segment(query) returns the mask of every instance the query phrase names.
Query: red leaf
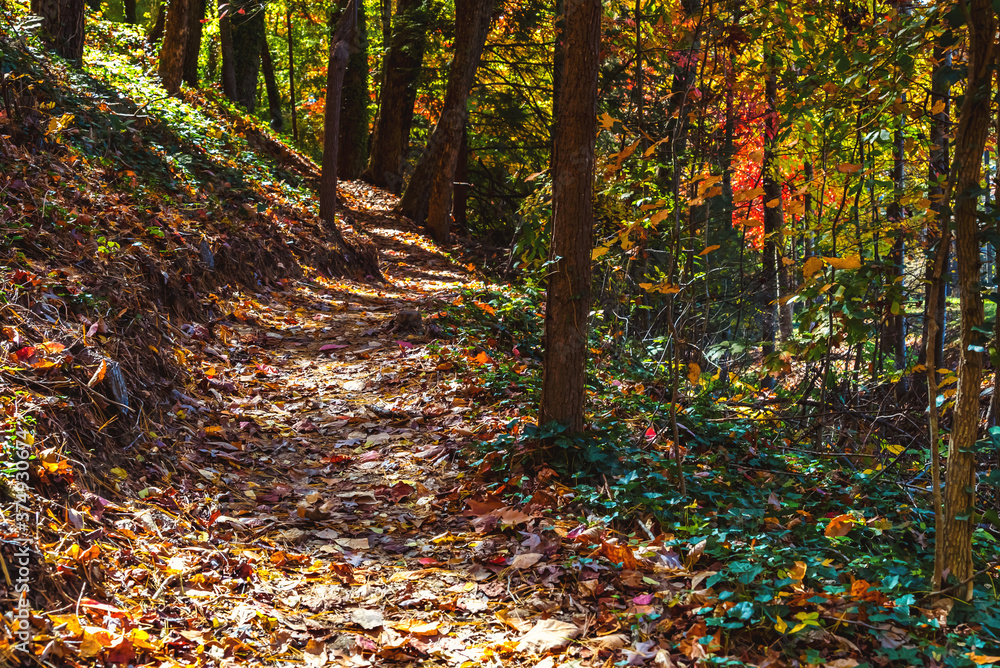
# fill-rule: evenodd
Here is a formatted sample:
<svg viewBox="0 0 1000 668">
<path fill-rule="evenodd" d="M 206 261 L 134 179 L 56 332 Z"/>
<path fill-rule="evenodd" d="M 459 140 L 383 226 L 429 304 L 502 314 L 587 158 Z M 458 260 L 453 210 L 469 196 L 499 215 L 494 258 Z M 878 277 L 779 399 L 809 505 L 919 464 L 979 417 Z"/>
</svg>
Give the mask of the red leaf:
<svg viewBox="0 0 1000 668">
<path fill-rule="evenodd" d="M 657 433 L 653 427 L 649 427 L 645 433 L 645 438 L 651 441 L 655 439 L 657 435 Z"/>
<path fill-rule="evenodd" d="M 14 352 L 15 358 L 19 361 L 23 361 L 28 359 L 32 357 L 36 354 L 36 348 L 32 346 L 26 346 Z"/>
</svg>

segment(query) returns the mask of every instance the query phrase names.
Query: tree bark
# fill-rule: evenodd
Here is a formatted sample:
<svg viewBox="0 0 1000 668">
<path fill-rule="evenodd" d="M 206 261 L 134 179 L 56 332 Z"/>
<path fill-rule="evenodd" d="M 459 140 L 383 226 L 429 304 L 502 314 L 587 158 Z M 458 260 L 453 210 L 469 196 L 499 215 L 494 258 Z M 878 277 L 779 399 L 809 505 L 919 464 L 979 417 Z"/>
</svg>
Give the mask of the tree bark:
<svg viewBox="0 0 1000 668">
<path fill-rule="evenodd" d="M 171 0 L 166 10 L 166 19 L 164 35 L 161 46 L 158 67 L 158 73 L 164 88 L 168 94 L 173 95 L 179 94 L 184 68 L 185 50 L 187 42 L 189 23 L 189 0 Z"/>
<path fill-rule="evenodd" d="M 929 208 L 934 214 L 933 219 L 929 220 L 925 234 L 928 246 L 936 249 L 926 265 L 925 282 L 928 286 L 923 308 L 924 326 L 918 362 L 925 365 L 927 357 L 930 322 L 935 322 L 935 335 L 930 339 L 933 343 L 936 359 L 940 362 L 943 357 L 943 345 L 946 326 L 946 292 L 943 282 L 950 259 L 950 241 L 942 241 L 942 233 L 949 225 L 950 208 L 945 199 L 945 193 L 950 161 L 949 133 L 950 123 L 950 80 L 948 76 L 951 66 L 951 50 L 943 47 L 940 39 L 933 52 L 934 67 L 931 78 L 931 105 L 944 105 L 939 113 L 932 116 L 928 168 L 928 197 L 931 203 Z M 942 272 L 937 280 L 939 284 L 932 300 L 930 293 L 934 263 L 938 254 L 942 255 Z"/>
<path fill-rule="evenodd" d="M 468 182 L 469 177 L 468 162 L 468 123 L 463 131 L 454 179 L 455 182 L 452 211 L 453 220 L 457 229 L 462 230 L 467 230 L 467 215 L 468 197 L 470 186 Z"/>
<path fill-rule="evenodd" d="M 41 31 L 45 43 L 62 57 L 77 66 L 81 66 L 84 44 L 84 35 L 85 5 L 83 0 L 32 0 L 30 6 L 31 12 L 42 18 Z"/>
<path fill-rule="evenodd" d="M 351 180 L 359 178 L 367 161 L 369 127 L 368 48 L 367 20 L 363 2 L 358 7 L 357 39 L 348 61 L 344 81 L 338 156 L 338 175 L 340 179 Z M 347 0 L 342 0 L 341 6 L 349 4 Z"/>
<path fill-rule="evenodd" d="M 297 103 L 295 91 L 294 42 L 292 26 L 291 11 L 286 11 L 286 18 L 287 42 L 289 67 L 289 80 L 290 106 L 292 126 L 293 140 L 298 142 L 297 111 Z"/>
<path fill-rule="evenodd" d="M 232 101 L 236 101 L 236 78 L 235 61 L 232 32 L 232 22 L 229 14 L 232 9 L 228 0 L 219 0 L 220 32 L 220 47 L 222 59 L 222 85 L 224 97 Z"/>
<path fill-rule="evenodd" d="M 206 0 L 188 0 L 188 30 L 184 55 L 183 74 L 183 81 L 193 88 L 197 88 L 199 84 L 199 60 L 203 31 L 203 25 L 202 21 L 205 17 L 207 3 Z"/>
<path fill-rule="evenodd" d="M 903 222 L 903 209 L 900 201 L 904 193 L 904 168 L 905 150 L 901 124 L 894 132 L 894 152 L 892 176 L 895 190 L 893 202 L 887 207 L 888 222 L 895 237 L 889 257 L 889 284 L 887 290 L 888 307 L 885 316 L 884 330 L 882 336 L 883 351 L 894 359 L 896 371 L 904 367 L 905 346 L 902 280 L 904 269 L 905 233 L 900 227 Z"/>
<path fill-rule="evenodd" d="M 780 259 L 781 254 L 779 250 L 783 224 L 783 211 L 781 206 L 782 186 L 778 177 L 775 150 L 779 121 L 776 107 L 777 85 L 773 64 L 769 62 L 765 85 L 766 112 L 767 116 L 765 128 L 764 153 L 762 167 L 764 209 L 763 213 L 764 225 L 763 261 L 762 273 L 764 286 L 761 300 L 765 301 L 762 324 L 762 343 L 765 356 L 773 352 L 776 327 L 780 323 L 781 339 L 786 340 L 792 331 L 790 313 L 786 316 L 779 302 L 781 294 L 779 285 Z"/>
<path fill-rule="evenodd" d="M 123 0 L 123 9 L 126 22 L 133 25 L 137 23 L 136 0 Z"/>
<path fill-rule="evenodd" d="M 230 16 L 235 84 L 236 102 L 244 107 L 249 112 L 253 112 L 256 108 L 261 47 L 265 40 L 265 9 L 254 3 L 247 2 L 239 6 L 230 2 Z M 244 13 L 240 14 L 241 9 Z"/>
<path fill-rule="evenodd" d="M 330 231 L 336 230 L 335 219 L 337 192 L 337 174 L 340 110 L 343 85 L 350 54 L 350 46 L 354 39 L 356 32 L 359 0 L 351 0 L 342 13 L 336 29 L 331 38 L 328 65 L 324 128 L 324 143 L 320 185 L 320 216 Z"/>
<path fill-rule="evenodd" d="M 147 42 L 152 45 L 161 40 L 164 36 L 167 8 L 167 2 L 158 2 L 155 6 L 156 14 L 147 36 Z"/>
<path fill-rule="evenodd" d="M 389 50 L 386 55 L 380 94 L 381 101 L 372 139 L 368 164 L 362 175 L 363 179 L 374 185 L 386 188 L 395 193 L 401 192 L 403 164 L 409 142 L 409 134 L 417 90 L 417 82 L 426 46 L 429 15 L 421 0 L 398 0 L 394 20 Z"/>
<path fill-rule="evenodd" d="M 268 100 L 270 120 L 270 127 L 277 132 L 283 130 L 283 118 L 281 106 L 281 98 L 274 71 L 273 64 L 270 53 L 269 46 L 265 37 L 261 49 L 261 62 L 265 83 L 265 87 Z"/>
<path fill-rule="evenodd" d="M 955 239 L 960 293 L 961 337 L 958 387 L 947 464 L 947 482 L 945 490 L 943 535 L 937 537 L 937 549 L 942 550 L 942 565 L 959 583 L 966 583 L 957 592 L 967 600 L 971 599 L 973 586 L 972 537 L 974 526 L 975 457 L 973 450 L 978 435 L 980 387 L 982 375 L 985 339 L 979 332 L 983 327 L 984 313 L 980 290 L 980 249 L 977 216 L 982 157 L 990 125 L 991 74 L 995 56 L 994 32 L 997 26 L 991 0 L 970 1 L 968 86 L 962 107 L 955 143 Z"/>
<path fill-rule="evenodd" d="M 565 0 L 565 27 L 563 37 L 565 56 L 553 158 L 552 237 L 549 259 L 553 262 L 548 279 L 545 325 L 544 365 L 539 426 L 555 423 L 565 426 L 569 433 L 581 433 L 584 427 L 588 325 L 591 285 L 591 258 L 593 227 L 593 192 L 597 104 L 597 77 L 599 64 L 601 0 Z"/>
<path fill-rule="evenodd" d="M 450 231 L 450 208 L 459 149 L 468 114 L 467 101 L 489 30 L 495 0 L 455 0 L 455 47 L 442 112 L 398 206 L 403 214 L 418 222 L 423 222 L 433 238 L 439 243 L 447 243 Z"/>
</svg>

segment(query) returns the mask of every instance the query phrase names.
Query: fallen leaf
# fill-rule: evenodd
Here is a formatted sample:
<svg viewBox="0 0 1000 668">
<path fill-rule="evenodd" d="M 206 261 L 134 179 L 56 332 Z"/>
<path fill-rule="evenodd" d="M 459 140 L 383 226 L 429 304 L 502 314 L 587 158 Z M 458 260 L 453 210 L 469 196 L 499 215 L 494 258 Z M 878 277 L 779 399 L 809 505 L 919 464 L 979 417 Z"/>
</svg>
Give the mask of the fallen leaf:
<svg viewBox="0 0 1000 668">
<path fill-rule="evenodd" d="M 516 647 L 518 651 L 540 654 L 564 647 L 574 639 L 579 636 L 582 630 L 574 624 L 552 618 L 539 621 L 534 627 L 519 639 Z"/>
</svg>

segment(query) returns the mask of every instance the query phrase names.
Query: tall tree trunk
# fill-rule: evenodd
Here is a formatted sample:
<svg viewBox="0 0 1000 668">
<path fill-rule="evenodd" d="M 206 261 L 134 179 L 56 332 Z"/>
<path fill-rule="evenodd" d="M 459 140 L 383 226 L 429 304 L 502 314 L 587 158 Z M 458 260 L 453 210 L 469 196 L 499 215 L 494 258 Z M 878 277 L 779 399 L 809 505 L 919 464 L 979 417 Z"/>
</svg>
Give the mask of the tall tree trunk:
<svg viewBox="0 0 1000 668">
<path fill-rule="evenodd" d="M 380 105 L 372 140 L 368 164 L 362 175 L 363 179 L 374 185 L 386 188 L 395 193 L 401 192 L 403 164 L 409 143 L 409 134 L 417 90 L 417 82 L 426 48 L 429 13 L 422 0 L 397 0 L 389 50 L 385 57 L 383 80 L 380 90 Z"/>
<path fill-rule="evenodd" d="M 77 66 L 81 66 L 84 43 L 84 35 L 85 6 L 83 0 L 32 0 L 30 6 L 31 12 L 42 18 L 41 31 L 45 43 L 62 57 Z"/>
<path fill-rule="evenodd" d="M 892 176 L 895 190 L 893 202 L 886 208 L 889 225 L 895 236 L 889 259 L 890 274 L 887 294 L 889 303 L 885 318 L 885 326 L 882 338 L 884 352 L 892 356 L 897 370 L 902 369 L 904 365 L 905 349 L 903 293 L 902 279 L 904 270 L 905 233 L 900 227 L 903 223 L 903 210 L 901 202 L 904 192 L 904 168 L 905 150 L 901 124 L 894 132 L 894 151 Z"/>
<path fill-rule="evenodd" d="M 458 155 L 468 113 L 467 101 L 489 30 L 495 0 L 455 0 L 455 47 L 442 112 L 398 206 L 403 214 L 418 222 L 425 221 L 425 226 L 438 243 L 447 243 L 450 229 L 450 206 Z"/>
<path fill-rule="evenodd" d="M 123 0 L 123 9 L 126 22 L 133 25 L 137 23 L 136 0 Z"/>
<path fill-rule="evenodd" d="M 777 85 L 773 62 L 773 58 L 769 57 L 768 71 L 765 82 L 766 115 L 764 150 L 762 170 L 764 208 L 763 213 L 764 224 L 763 269 L 762 273 L 764 286 L 761 300 L 765 302 L 762 329 L 763 350 L 766 355 L 772 352 L 776 330 L 776 323 L 780 325 L 781 340 L 786 340 L 791 333 L 791 322 L 790 313 L 780 305 L 781 289 L 779 277 L 783 267 L 780 253 L 783 223 L 783 210 L 781 205 L 782 187 L 776 162 L 775 147 L 779 125 L 777 106 Z"/>
<path fill-rule="evenodd" d="M 350 54 L 350 47 L 355 37 L 357 26 L 358 6 L 361 0 L 352 0 L 344 9 L 334 33 L 331 37 L 328 66 L 324 127 L 324 144 L 319 194 L 320 198 L 320 216 L 329 231 L 336 231 L 335 218 L 337 191 L 337 174 L 340 110 L 343 85 Z"/>
<path fill-rule="evenodd" d="M 236 78 L 235 59 L 232 32 L 232 20 L 230 16 L 232 9 L 228 0 L 219 0 L 219 7 L 220 25 L 219 29 L 222 66 L 222 85 L 224 97 L 232 101 L 236 101 Z"/>
<path fill-rule="evenodd" d="M 290 9 L 286 14 L 287 45 L 288 49 L 289 73 L 290 107 L 292 124 L 293 140 L 298 142 L 297 111 L 297 101 L 295 91 L 294 45 L 291 14 Z"/>
<path fill-rule="evenodd" d="M 152 45 L 159 41 L 163 38 L 164 34 L 166 20 L 167 6 L 168 2 L 166 0 L 162 2 L 155 2 L 154 9 L 155 14 L 147 36 L 147 42 Z"/>
<path fill-rule="evenodd" d="M 202 21 L 205 17 L 207 0 L 188 0 L 189 5 L 188 10 L 189 19 L 187 37 L 184 56 L 183 75 L 183 81 L 193 88 L 197 88 L 199 84 L 199 60 L 203 31 L 203 25 Z"/>
<path fill-rule="evenodd" d="M 566 427 L 569 433 L 582 433 L 584 426 L 586 391 L 586 363 L 591 284 L 591 258 L 593 227 L 593 194 L 597 104 L 597 84 L 602 6 L 600 0 L 564 0 L 565 12 L 564 46 L 565 56 L 553 159 L 552 232 L 550 258 L 553 263 L 548 276 L 545 324 L 544 367 L 539 424 L 557 423 Z"/>
<path fill-rule="evenodd" d="M 283 128 L 283 117 L 281 107 L 281 98 L 275 75 L 268 43 L 265 36 L 261 49 L 261 62 L 265 83 L 265 87 L 268 100 L 270 120 L 270 127 L 276 131 L 281 131 Z"/>
<path fill-rule="evenodd" d="M 253 112 L 256 108 L 261 47 L 265 40 L 265 8 L 255 3 L 247 2 L 239 6 L 230 2 L 230 17 L 235 80 L 236 102 L 244 107 L 249 112 Z M 244 14 L 239 13 L 240 9 L 244 10 Z"/>
<path fill-rule="evenodd" d="M 468 162 L 468 123 L 463 132 L 454 179 L 455 183 L 452 211 L 453 218 L 456 228 L 463 230 L 467 230 L 467 207 L 470 185 L 468 181 L 469 177 Z"/>
<path fill-rule="evenodd" d="M 161 46 L 158 67 L 158 72 L 165 90 L 171 95 L 176 95 L 180 89 L 184 67 L 185 50 L 189 26 L 188 20 L 189 0 L 170 0 L 169 6 L 165 10 L 167 14 L 164 35 Z"/>
<path fill-rule="evenodd" d="M 929 209 L 934 215 L 926 228 L 926 242 L 936 255 L 927 262 L 925 273 L 925 283 L 930 287 L 935 259 L 938 254 L 942 254 L 942 272 L 937 280 L 943 283 L 950 260 L 950 241 L 946 244 L 942 239 L 942 231 L 949 227 L 950 205 L 944 200 L 950 162 L 949 131 L 951 123 L 950 92 L 951 50 L 942 45 L 943 38 L 939 38 L 933 53 L 934 66 L 931 78 L 931 105 L 936 106 L 941 105 L 941 111 L 933 115 L 930 130 L 930 146 L 928 166 L 928 197 L 931 203 Z M 938 362 L 943 359 L 943 345 L 946 326 L 946 289 L 942 283 L 931 300 L 930 290 L 925 294 L 924 307 L 924 326 L 918 362 L 925 365 L 927 358 L 929 325 L 932 321 L 936 323 L 935 336 L 931 338 Z"/>
<path fill-rule="evenodd" d="M 975 456 L 973 452 L 978 433 L 980 395 L 985 339 L 980 333 L 985 318 L 980 291 L 980 249 L 977 216 L 982 157 L 990 125 L 990 111 L 992 68 L 995 58 L 995 14 L 990 0 L 970 0 L 968 83 L 955 140 L 955 239 L 960 293 L 961 337 L 958 387 L 947 464 L 947 482 L 945 490 L 943 535 L 937 538 L 937 549 L 942 550 L 942 565 L 959 583 L 967 583 L 957 592 L 967 600 L 971 599 L 973 585 L 972 538 L 974 520 Z"/>
<path fill-rule="evenodd" d="M 368 36 L 366 15 L 363 2 L 358 7 L 357 37 L 355 41 L 355 48 L 350 55 L 344 81 L 338 157 L 338 173 L 340 179 L 351 180 L 359 178 L 367 161 L 369 126 L 368 104 L 369 100 L 368 73 Z M 341 5 L 346 6 L 349 0 L 342 0 Z"/>
</svg>

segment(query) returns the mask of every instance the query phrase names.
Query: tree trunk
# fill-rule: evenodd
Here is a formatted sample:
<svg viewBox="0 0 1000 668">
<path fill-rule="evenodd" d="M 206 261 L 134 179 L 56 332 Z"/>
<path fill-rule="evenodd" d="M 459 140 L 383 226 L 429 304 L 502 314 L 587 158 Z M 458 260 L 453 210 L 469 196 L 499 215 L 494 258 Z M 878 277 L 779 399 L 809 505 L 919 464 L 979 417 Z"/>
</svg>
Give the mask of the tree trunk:
<svg viewBox="0 0 1000 668">
<path fill-rule="evenodd" d="M 467 207 L 470 184 L 468 182 L 469 177 L 468 162 L 468 123 L 464 129 L 460 146 L 454 180 L 455 182 L 453 198 L 452 215 L 456 228 L 463 231 L 467 231 Z"/>
<path fill-rule="evenodd" d="M 767 116 L 762 171 L 764 208 L 763 212 L 764 226 L 763 262 L 762 273 L 764 285 L 761 298 L 764 303 L 762 334 L 763 351 L 765 355 L 772 353 L 777 324 L 780 324 L 781 339 L 786 340 L 791 332 L 791 318 L 785 314 L 779 303 L 780 293 L 779 278 L 781 254 L 779 250 L 783 224 L 783 212 L 781 204 L 782 188 L 775 157 L 775 146 L 779 124 L 776 106 L 777 86 L 773 63 L 769 63 L 765 86 L 766 112 Z"/>
<path fill-rule="evenodd" d="M 888 307 L 885 316 L 885 326 L 882 335 L 883 352 L 893 357 L 896 371 L 904 367 L 905 345 L 902 277 L 904 272 L 905 232 L 900 227 L 903 222 L 903 209 L 900 201 L 904 193 L 904 163 L 905 155 L 903 134 L 901 126 L 896 129 L 894 136 L 894 152 L 892 176 L 895 190 L 894 200 L 887 208 L 887 216 L 890 228 L 895 236 L 889 259 L 890 274 L 887 295 Z"/>
<path fill-rule="evenodd" d="M 288 49 L 289 75 L 290 106 L 292 125 L 293 140 L 298 142 L 297 111 L 297 103 L 295 91 L 294 45 L 291 16 L 291 12 L 287 10 L 286 15 L 287 45 Z"/>
<path fill-rule="evenodd" d="M 164 35 L 161 46 L 158 67 L 158 72 L 165 90 L 171 95 L 179 93 L 184 69 L 185 49 L 187 42 L 189 23 L 188 13 L 190 0 L 170 0 L 169 6 L 163 11 L 167 12 Z"/>
<path fill-rule="evenodd" d="M 199 84 L 199 60 L 203 31 L 203 25 L 202 21 L 205 17 L 207 0 L 188 0 L 189 5 L 188 10 L 189 19 L 187 37 L 184 56 L 183 75 L 183 81 L 193 88 L 197 88 Z"/>
<path fill-rule="evenodd" d="M 968 82 L 955 139 L 955 237 L 960 294 L 961 336 L 958 387 L 947 464 L 947 482 L 945 490 L 943 535 L 938 537 L 937 548 L 942 551 L 942 567 L 964 586 L 958 589 L 958 596 L 971 599 L 973 586 L 972 537 L 974 522 L 975 456 L 973 452 L 978 433 L 980 388 L 985 340 L 978 330 L 983 328 L 984 313 L 980 290 L 980 247 L 978 237 L 977 209 L 982 157 L 990 125 L 990 107 L 994 45 L 995 17 L 990 0 L 971 0 L 970 5 Z"/>
<path fill-rule="evenodd" d="M 123 9 L 126 22 L 133 25 L 137 23 L 136 0 L 123 0 Z"/>
<path fill-rule="evenodd" d="M 224 97 L 232 101 L 236 101 L 236 78 L 235 61 L 232 32 L 232 21 L 229 14 L 232 9 L 227 0 L 219 0 L 220 27 L 219 28 L 222 65 L 222 85 Z"/>
<path fill-rule="evenodd" d="M 147 36 L 147 40 L 150 45 L 154 44 L 162 39 L 164 35 L 167 9 L 167 2 L 158 2 L 155 6 L 155 10 L 156 14 Z"/>
<path fill-rule="evenodd" d="M 600 0 L 565 0 L 564 64 L 553 158 L 552 233 L 546 307 L 543 383 L 539 416 L 539 426 L 555 423 L 565 426 L 570 434 L 583 432 L 586 394 L 586 363 L 591 284 L 591 258 L 593 227 L 593 194 L 597 104 L 597 84 L 602 6 Z"/>
<path fill-rule="evenodd" d="M 268 43 L 265 36 L 261 49 L 261 62 L 265 83 L 265 87 L 268 100 L 270 119 L 270 127 L 277 132 L 283 130 L 283 117 L 281 107 L 281 97 L 276 80 Z"/>
<path fill-rule="evenodd" d="M 42 18 L 41 31 L 45 43 L 62 57 L 77 66 L 81 66 L 84 43 L 84 32 L 85 6 L 83 0 L 32 0 L 30 6 L 31 12 Z"/>
<path fill-rule="evenodd" d="M 442 112 L 421 158 L 407 186 L 399 206 L 403 214 L 418 222 L 423 222 L 433 238 L 439 243 L 446 243 L 450 232 L 450 206 L 458 155 L 468 113 L 467 101 L 489 30 L 495 0 L 456 0 L 455 47 Z"/>
<path fill-rule="evenodd" d="M 230 2 L 230 15 L 235 82 L 236 102 L 252 113 L 256 108 L 261 47 L 265 40 L 265 11 L 263 7 L 249 2 L 239 6 Z M 238 12 L 244 9 L 244 15 Z"/>
<path fill-rule="evenodd" d="M 427 37 L 429 14 L 421 0 L 398 0 L 389 50 L 386 56 L 380 93 L 381 101 L 372 139 L 369 162 L 361 177 L 373 185 L 386 188 L 395 193 L 401 192 L 403 164 L 409 143 L 409 135 L 417 89 L 417 79 L 420 73 Z"/>
<path fill-rule="evenodd" d="M 329 230 L 336 230 L 335 219 L 337 192 L 337 174 L 340 110 L 343 85 L 350 54 L 350 46 L 354 39 L 356 32 L 359 0 L 352 0 L 342 13 L 336 29 L 331 38 L 328 65 L 324 128 L 324 143 L 320 185 L 320 216 Z"/>
<path fill-rule="evenodd" d="M 358 20 L 356 45 L 349 58 L 344 82 L 338 157 L 338 174 L 340 179 L 351 180 L 359 178 L 367 161 L 369 127 L 368 46 L 367 21 L 363 2 L 358 6 Z M 342 0 L 341 5 L 345 6 L 349 3 Z"/>
<path fill-rule="evenodd" d="M 941 232 L 949 226 L 949 207 L 945 199 L 945 190 L 950 161 L 949 141 L 950 115 L 950 90 L 951 50 L 942 46 L 940 37 L 933 54 L 934 67 L 931 78 L 931 105 L 943 105 L 941 112 L 932 116 L 930 132 L 930 148 L 928 166 L 928 197 L 931 203 L 929 209 L 935 214 L 929 222 L 925 233 L 928 246 L 932 248 L 936 247 L 935 254 L 943 254 L 942 265 L 945 269 L 949 266 L 950 242 L 946 243 L 941 240 Z M 929 326 L 931 321 L 936 323 L 935 335 L 932 339 L 938 363 L 943 359 L 943 344 L 946 325 L 946 291 L 942 283 L 931 300 L 929 287 L 924 299 L 924 326 L 918 362 L 925 365 L 927 358 Z M 927 262 L 925 273 L 925 284 L 931 286 L 935 256 Z M 944 270 L 937 281 L 942 282 L 948 271 Z"/>
</svg>

